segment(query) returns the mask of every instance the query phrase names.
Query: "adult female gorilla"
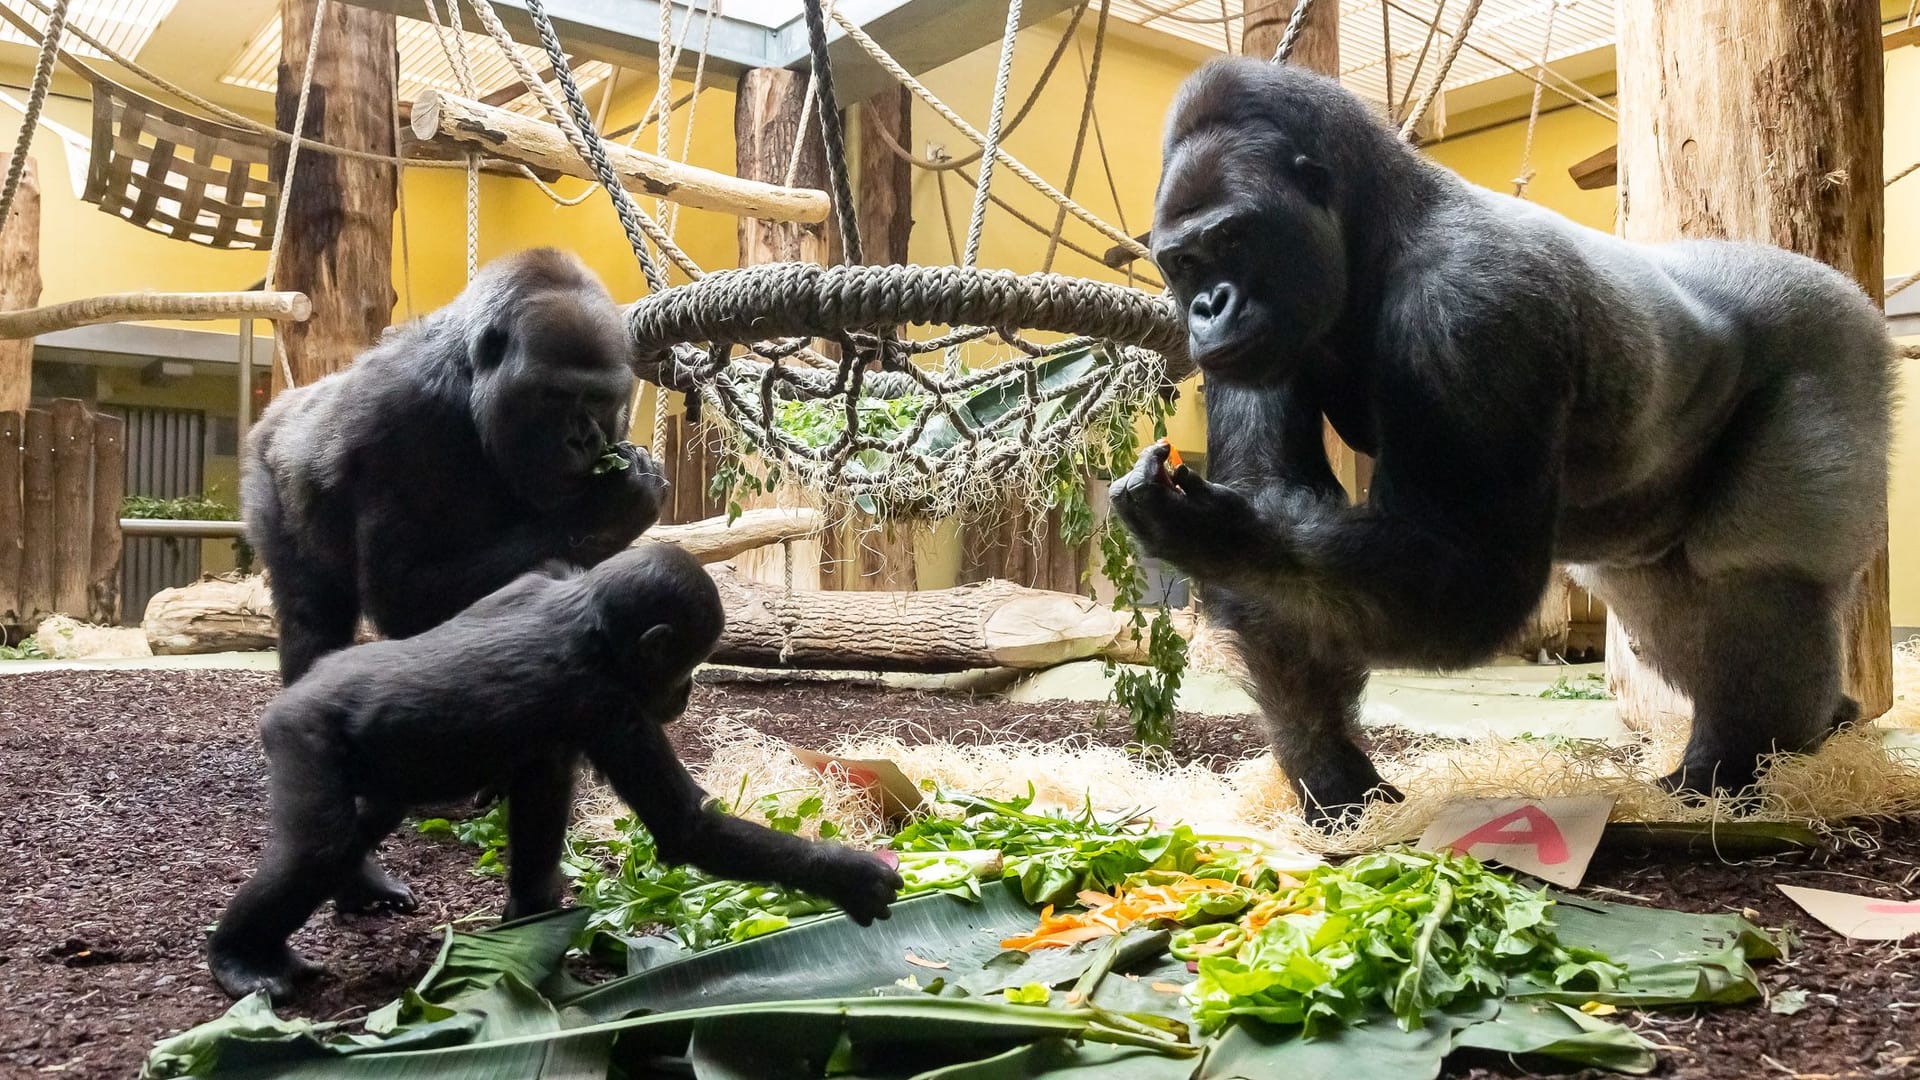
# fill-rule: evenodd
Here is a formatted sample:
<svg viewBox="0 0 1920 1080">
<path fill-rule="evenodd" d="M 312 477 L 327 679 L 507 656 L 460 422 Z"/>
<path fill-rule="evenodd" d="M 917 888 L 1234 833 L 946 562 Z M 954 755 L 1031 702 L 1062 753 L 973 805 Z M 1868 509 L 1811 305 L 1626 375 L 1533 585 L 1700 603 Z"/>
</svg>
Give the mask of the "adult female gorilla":
<svg viewBox="0 0 1920 1080">
<path fill-rule="evenodd" d="M 388 638 L 410 637 L 438 625 L 518 576 L 552 559 L 589 567 L 630 545 L 656 518 L 665 482 L 644 450 L 621 446 L 628 467 L 596 472 L 596 461 L 625 435 L 633 380 L 626 331 L 611 297 L 577 258 L 540 248 L 491 263 L 446 307 L 389 333 L 350 368 L 278 396 L 249 436 L 242 481 L 248 535 L 267 567 L 276 610 L 282 681 L 292 685 L 322 656 L 348 645 L 363 613 Z M 344 909 L 413 905 L 409 891 L 384 873 L 369 854 L 362 872 L 335 900 Z"/>
<path fill-rule="evenodd" d="M 1279 758 L 1316 822 L 1350 813 L 1370 794 L 1394 795 L 1349 735 L 1370 664 L 1458 667 L 1489 656 L 1536 604 L 1552 561 L 1569 561 L 1637 636 L 1654 666 L 1694 700 L 1695 724 L 1681 767 L 1663 781 L 1676 790 L 1743 789 L 1765 752 L 1809 750 L 1859 710 L 1841 691 L 1838 612 L 1884 535 L 1892 350 L 1879 311 L 1848 279 L 1819 263 L 1775 248 L 1713 241 L 1635 245 L 1468 183 L 1419 157 L 1331 79 L 1243 58 L 1211 64 L 1189 79 L 1171 113 L 1152 238 L 1155 256 L 1187 318 L 1191 354 L 1205 374 L 1210 477 L 1164 471 L 1165 447 L 1150 448 L 1112 490 L 1115 510 L 1150 552 L 1190 572 L 1240 645 Z M 1349 507 L 1329 469 L 1318 429 L 1323 413 L 1348 444 L 1377 458 L 1368 503 Z"/>
</svg>

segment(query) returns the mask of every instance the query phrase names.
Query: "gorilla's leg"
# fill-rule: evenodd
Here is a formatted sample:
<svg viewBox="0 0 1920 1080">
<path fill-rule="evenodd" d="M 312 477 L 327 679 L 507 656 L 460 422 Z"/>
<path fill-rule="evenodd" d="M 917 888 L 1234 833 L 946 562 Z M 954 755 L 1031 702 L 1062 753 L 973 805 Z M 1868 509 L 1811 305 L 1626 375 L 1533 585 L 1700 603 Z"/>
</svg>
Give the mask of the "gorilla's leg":
<svg viewBox="0 0 1920 1080">
<path fill-rule="evenodd" d="M 573 759 L 568 755 L 525 764 L 516 770 L 508 789 L 508 901 L 502 918 L 509 921 L 560 907 L 563 888 L 559 867 L 573 800 Z"/>
<path fill-rule="evenodd" d="M 1226 597 L 1211 607 L 1208 614 L 1234 631 L 1235 645 L 1247 668 L 1254 696 L 1261 709 L 1275 756 L 1301 796 L 1303 814 L 1311 826 L 1330 828 L 1358 813 L 1369 796 L 1397 800 L 1401 794 L 1383 781 L 1374 764 L 1352 738 L 1368 673 L 1365 662 L 1356 657 L 1323 651 L 1326 645 L 1255 605 Z"/>
<path fill-rule="evenodd" d="M 337 771 L 325 762 L 313 762 L 296 774 L 284 768 L 276 772 L 271 797 L 272 832 L 258 871 L 243 885 L 220 918 L 209 945 L 209 969 L 220 986 L 235 998 L 261 990 L 277 1000 L 290 996 L 297 981 L 319 970 L 292 951 L 287 940 L 341 884 L 361 856 L 356 808 Z"/>
<path fill-rule="evenodd" d="M 1755 782 L 1758 758 L 1771 752 L 1811 752 L 1834 727 L 1858 718 L 1858 705 L 1842 693 L 1836 592 L 1833 588 L 1792 575 L 1747 572 L 1700 579 L 1674 559 L 1652 568 L 1602 572 L 1593 578 L 1597 590 L 1637 639 L 1649 664 L 1694 702 L 1692 730 L 1680 767 L 1660 782 L 1673 791 L 1741 791 Z"/>
<path fill-rule="evenodd" d="M 336 910 L 356 914 L 366 914 L 381 910 L 408 912 L 417 909 L 417 902 L 409 887 L 386 872 L 380 865 L 374 853 L 376 846 L 399 825 L 404 817 L 403 809 L 382 806 L 368 800 L 361 800 L 356 819 L 356 845 L 365 853 L 333 895 Z"/>
<path fill-rule="evenodd" d="M 271 582 L 278 636 L 278 659 L 283 685 L 293 685 L 324 655 L 352 644 L 358 613 L 356 590 L 351 580 L 333 581 L 305 569 L 294 570 L 276 567 Z"/>
</svg>

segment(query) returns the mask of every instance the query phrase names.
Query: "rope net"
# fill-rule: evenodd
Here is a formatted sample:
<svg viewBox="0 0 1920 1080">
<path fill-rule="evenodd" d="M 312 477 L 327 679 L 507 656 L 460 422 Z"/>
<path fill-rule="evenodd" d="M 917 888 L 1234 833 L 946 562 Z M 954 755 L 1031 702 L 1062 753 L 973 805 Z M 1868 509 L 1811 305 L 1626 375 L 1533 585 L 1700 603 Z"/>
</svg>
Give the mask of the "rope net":
<svg viewBox="0 0 1920 1080">
<path fill-rule="evenodd" d="M 792 479 L 813 492 L 850 498 L 868 512 L 964 515 L 1043 497 L 1077 447 L 1131 437 L 1133 422 L 1189 370 L 1170 302 L 1141 290 L 1066 276 L 944 266 L 842 266 L 780 263 L 711 273 L 699 281 L 644 298 L 628 310 L 643 378 L 688 394 L 742 448 L 761 457 L 771 477 Z M 960 357 L 959 363 L 920 363 L 917 358 L 937 353 Z"/>
</svg>

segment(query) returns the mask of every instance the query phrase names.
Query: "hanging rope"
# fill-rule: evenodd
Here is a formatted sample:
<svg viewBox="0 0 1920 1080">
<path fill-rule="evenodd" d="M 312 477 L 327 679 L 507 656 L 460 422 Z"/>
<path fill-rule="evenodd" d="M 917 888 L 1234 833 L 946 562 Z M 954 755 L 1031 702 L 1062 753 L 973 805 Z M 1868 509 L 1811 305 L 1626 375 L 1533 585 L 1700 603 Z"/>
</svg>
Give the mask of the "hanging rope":
<svg viewBox="0 0 1920 1080">
<path fill-rule="evenodd" d="M 293 194 L 297 163 L 304 140 L 297 137 L 288 147 L 288 156 L 280 187 L 273 244 L 269 250 L 268 261 L 264 277 L 264 292 L 276 291 L 277 270 Z M 307 112 L 314 80 L 314 73 L 324 22 L 330 0 L 316 0 L 303 68 L 300 92 L 297 100 L 293 128 L 294 136 L 304 136 Z M 294 389 L 297 384 L 284 343 L 284 333 L 276 329 L 274 350 L 283 380 L 283 389 Z"/>
<path fill-rule="evenodd" d="M 1297 0 L 1284 31 L 1272 58 L 1272 63 L 1281 64 L 1288 62 L 1311 10 L 1314 0 Z"/>
<path fill-rule="evenodd" d="M 1534 175 L 1530 162 L 1537 124 L 1539 118 L 1544 82 L 1537 79 L 1534 84 L 1518 174 L 1513 180 L 1515 197 L 1525 198 L 1526 190 Z M 1551 0 L 1536 68 L 1544 75 L 1551 51 L 1552 36 L 1560 0 Z"/>
<path fill-rule="evenodd" d="M 829 180 L 832 187 L 837 221 L 840 231 L 844 261 L 857 264 L 865 261 L 859 234 L 858 220 L 849 178 L 842 118 L 834 95 L 832 70 L 827 48 L 823 0 L 805 0 L 804 9 L 808 32 L 813 92 L 819 103 L 820 124 Z"/>
<path fill-rule="evenodd" d="M 23 121 L 5 177 L 4 189 L 0 191 L 0 223 L 4 223 L 8 217 L 22 179 L 41 111 L 50 89 L 54 63 L 59 53 L 59 43 L 65 27 L 69 0 L 57 0 L 41 41 Z"/>
<path fill-rule="evenodd" d="M 1012 64 L 1018 37 L 1022 0 L 1009 0 L 1005 25 L 996 74 L 985 141 L 982 145 L 983 156 L 970 215 L 966 243 L 963 253 L 963 265 L 970 267 L 977 265 L 984 228 L 989 193 L 999 145 Z"/>
<path fill-rule="evenodd" d="M 1076 138 L 1063 188 L 1063 194 L 1071 197 L 1075 187 L 1094 111 L 1096 89 L 1112 0 L 1101 0 L 1099 16 L 1096 23 L 1092 61 L 1084 73 L 1085 92 L 1076 133 Z M 1061 242 L 1066 215 L 1064 207 L 1057 207 L 1055 220 L 1049 234 L 1048 244 L 1041 265 L 1043 271 L 1051 270 Z M 1075 20 L 1076 26 L 1079 15 L 1085 8 L 1076 9 Z"/>
<path fill-rule="evenodd" d="M 454 71 L 462 94 L 471 99 L 480 97 L 468 58 L 466 40 L 459 9 L 459 0 L 448 0 L 447 23 L 443 24 L 435 0 L 424 0 L 443 54 Z M 470 282 L 476 274 L 478 267 L 479 207 L 479 155 L 471 150 L 464 155 L 465 171 L 465 259 L 466 280 Z"/>
<path fill-rule="evenodd" d="M 1443 89 L 1446 81 L 1477 15 L 1482 6 L 1483 0 L 1471 0 L 1467 8 L 1433 79 L 1402 123 L 1400 131 L 1401 138 L 1411 140 L 1415 130 Z"/>
</svg>

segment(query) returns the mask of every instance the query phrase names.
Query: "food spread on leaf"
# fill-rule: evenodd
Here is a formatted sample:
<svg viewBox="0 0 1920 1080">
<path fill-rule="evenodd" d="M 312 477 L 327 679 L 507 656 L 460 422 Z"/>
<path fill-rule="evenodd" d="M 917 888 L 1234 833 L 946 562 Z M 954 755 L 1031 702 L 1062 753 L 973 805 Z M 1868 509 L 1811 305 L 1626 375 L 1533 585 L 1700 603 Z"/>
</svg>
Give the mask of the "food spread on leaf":
<svg viewBox="0 0 1920 1080">
<path fill-rule="evenodd" d="M 1658 1060 L 1627 1011 L 1757 1001 L 1761 987 L 1751 962 L 1777 958 L 1783 943 L 1736 914 L 1698 915 L 1556 895 L 1457 854 L 1390 848 L 1331 866 L 1240 836 L 1205 834 L 1140 812 L 1043 811 L 1027 796 L 993 799 L 933 788 L 927 811 L 884 842 L 907 885 L 891 919 L 860 928 L 815 896 L 666 865 L 636 819 L 617 820 L 611 835 L 570 837 L 565 868 L 575 881 L 576 907 L 478 933 L 455 932 L 422 984 L 360 1025 L 279 1018 L 257 994 L 218 1018 L 155 1046 L 145 1076 L 223 1075 L 221 1056 L 263 1072 L 296 1067 L 303 1076 L 364 1075 L 387 1053 L 437 1054 L 462 1075 L 518 1075 L 536 1039 L 581 1075 L 625 1075 L 619 1063 L 721 1052 L 703 1032 L 771 1028 L 793 1045 L 836 1047 L 823 1075 L 914 1074 L 970 1062 L 970 1075 L 1045 1078 L 1115 1073 L 1189 1077 L 1198 1061 L 1220 1076 L 1323 1076 L 1333 1053 L 1353 1080 L 1434 1077 L 1454 1049 L 1548 1056 L 1575 1067 L 1646 1073 Z M 734 802 L 782 831 L 841 836 L 818 795 L 784 792 L 751 800 Z M 500 873 L 505 813 L 499 808 L 469 823 L 425 822 L 421 830 L 482 846 L 481 873 Z M 775 1046 L 726 1042 L 738 1075 L 773 1075 Z M 588 987 L 564 975 L 573 949 L 629 972 Z M 582 1024 L 597 1024 L 598 1042 L 573 1039 Z M 684 1062 L 672 1075 L 706 1075 Z"/>
</svg>

